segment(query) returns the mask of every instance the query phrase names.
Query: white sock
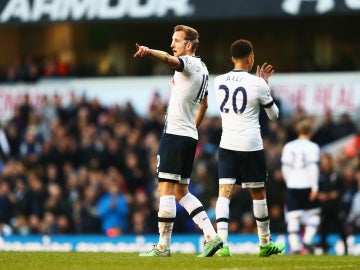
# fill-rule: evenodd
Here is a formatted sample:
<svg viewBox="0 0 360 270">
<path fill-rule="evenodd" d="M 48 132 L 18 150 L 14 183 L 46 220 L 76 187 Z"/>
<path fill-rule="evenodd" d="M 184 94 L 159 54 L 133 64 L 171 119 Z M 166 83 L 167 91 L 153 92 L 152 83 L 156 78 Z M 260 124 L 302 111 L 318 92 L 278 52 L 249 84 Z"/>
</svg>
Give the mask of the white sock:
<svg viewBox="0 0 360 270">
<path fill-rule="evenodd" d="M 299 252 L 301 248 L 300 231 L 301 227 L 300 224 L 299 215 L 294 212 L 289 212 L 288 215 L 287 225 L 288 239 L 291 253 L 292 252 Z"/>
<path fill-rule="evenodd" d="M 166 195 L 168 196 L 161 196 L 160 198 L 158 216 L 158 221 L 159 235 L 160 233 L 159 240 L 157 246 L 157 247 L 160 251 L 164 251 L 168 249 L 170 249 L 171 238 L 173 227 L 174 222 L 176 215 L 176 205 L 175 196 L 171 195 Z"/>
<path fill-rule="evenodd" d="M 270 242 L 270 222 L 268 212 L 267 203 L 266 199 L 262 199 L 264 200 L 253 200 L 253 209 L 255 220 L 256 218 L 257 227 L 260 246 L 265 246 L 269 244 Z"/>
<path fill-rule="evenodd" d="M 301 248 L 300 239 L 300 237 L 298 233 L 293 232 L 288 234 L 288 239 L 291 253 L 292 252 L 299 252 Z"/>
<path fill-rule="evenodd" d="M 202 204 L 195 196 L 188 192 L 180 201 L 179 203 L 183 206 L 192 218 L 194 222 L 198 225 L 201 230 L 202 228 L 204 235 L 206 243 L 207 242 L 212 240 L 216 237 L 216 233 L 208 216 Z"/>
<path fill-rule="evenodd" d="M 229 215 L 229 207 L 230 201 L 228 198 L 220 196 L 217 200 L 216 205 L 216 216 L 217 232 L 219 236 L 222 240 L 225 246 L 227 245 L 228 235 Z"/>
<path fill-rule="evenodd" d="M 316 214 L 308 214 L 306 220 L 305 224 L 306 223 L 303 240 L 304 244 L 311 245 L 313 244 L 313 239 L 316 233 L 317 233 L 317 229 L 320 223 L 320 216 Z"/>
<path fill-rule="evenodd" d="M 313 243 L 313 239 L 317 231 L 317 227 L 308 225 L 308 226 L 305 227 L 303 239 L 304 244 L 308 245 L 312 245 Z"/>
</svg>

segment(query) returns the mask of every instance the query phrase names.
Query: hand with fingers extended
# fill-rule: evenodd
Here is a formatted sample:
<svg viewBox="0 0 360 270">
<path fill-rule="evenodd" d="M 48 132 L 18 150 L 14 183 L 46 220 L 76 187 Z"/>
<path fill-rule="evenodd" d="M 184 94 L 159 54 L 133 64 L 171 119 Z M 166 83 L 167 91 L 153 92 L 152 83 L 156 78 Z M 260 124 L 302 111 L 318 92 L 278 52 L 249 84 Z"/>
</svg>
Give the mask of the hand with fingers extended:
<svg viewBox="0 0 360 270">
<path fill-rule="evenodd" d="M 274 71 L 273 66 L 265 62 L 260 68 L 259 64 L 257 67 L 256 74 L 257 76 L 263 78 L 268 84 L 268 79 L 273 73 L 274 75 L 275 69 Z"/>
<path fill-rule="evenodd" d="M 150 49 L 148 47 L 139 45 L 138 43 L 135 44 L 136 48 L 136 53 L 134 54 L 134 58 L 138 57 L 142 57 L 150 53 Z"/>
</svg>

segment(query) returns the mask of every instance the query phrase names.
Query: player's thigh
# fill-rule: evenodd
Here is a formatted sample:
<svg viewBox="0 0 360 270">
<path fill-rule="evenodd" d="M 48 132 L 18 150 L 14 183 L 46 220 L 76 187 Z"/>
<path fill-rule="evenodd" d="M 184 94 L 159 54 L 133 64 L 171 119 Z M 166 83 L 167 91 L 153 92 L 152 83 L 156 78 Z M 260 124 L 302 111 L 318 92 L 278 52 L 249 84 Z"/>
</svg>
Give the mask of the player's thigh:
<svg viewBox="0 0 360 270">
<path fill-rule="evenodd" d="M 158 152 L 157 163 L 157 170 L 159 181 L 162 179 L 179 182 L 182 178 L 186 177 L 190 177 L 191 172 L 195 153 L 197 144 L 197 140 L 189 137 L 170 134 L 163 134 L 161 138 Z"/>
<path fill-rule="evenodd" d="M 241 152 L 239 153 L 241 162 L 241 169 L 239 172 L 239 178 L 244 188 L 260 188 L 264 187 L 265 183 L 267 180 L 267 176 L 266 161 L 265 157 L 264 150 L 257 150 L 259 151 Z"/>
<path fill-rule="evenodd" d="M 235 184 L 235 181 L 238 176 L 239 172 L 239 166 L 236 155 L 236 151 L 228 150 L 229 149 L 224 149 L 220 147 L 218 150 L 218 169 L 219 183 L 222 184 Z"/>
<path fill-rule="evenodd" d="M 190 137 L 183 137 L 182 140 L 182 148 L 181 146 L 182 154 L 181 153 L 182 161 L 182 166 L 181 171 L 182 183 L 187 183 L 188 185 L 188 178 L 189 180 L 192 172 L 195 155 L 198 141 Z"/>
</svg>

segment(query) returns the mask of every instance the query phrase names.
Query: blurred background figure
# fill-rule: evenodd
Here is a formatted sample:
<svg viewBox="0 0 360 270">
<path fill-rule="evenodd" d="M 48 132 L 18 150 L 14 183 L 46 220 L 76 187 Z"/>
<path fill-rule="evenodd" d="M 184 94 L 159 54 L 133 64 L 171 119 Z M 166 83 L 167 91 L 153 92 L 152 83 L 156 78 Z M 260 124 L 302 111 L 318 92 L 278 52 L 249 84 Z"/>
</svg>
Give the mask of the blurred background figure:
<svg viewBox="0 0 360 270">
<path fill-rule="evenodd" d="M 356 173 L 357 186 L 357 190 L 352 199 L 351 206 L 349 213 L 347 223 L 348 221 L 348 225 L 349 231 L 353 234 L 359 234 L 360 232 L 360 169 L 358 169 Z"/>
<path fill-rule="evenodd" d="M 322 248 L 324 253 L 328 252 L 330 248 L 327 238 L 331 233 L 339 234 L 344 244 L 344 253 L 347 254 L 348 250 L 346 241 L 347 237 L 345 230 L 345 214 L 342 210 L 341 205 L 341 199 L 344 189 L 342 179 L 334 167 L 332 156 L 328 153 L 322 153 L 320 161 L 320 167 L 319 186 L 318 197 L 321 207 L 320 245 Z"/>
<path fill-rule="evenodd" d="M 317 195 L 319 187 L 319 172 L 320 150 L 319 146 L 310 140 L 312 133 L 312 127 L 311 123 L 307 118 L 298 122 L 296 126 L 296 130 L 298 134 L 298 138 L 287 143 L 284 147 L 281 158 L 282 166 L 282 171 L 287 188 L 286 201 L 287 214 L 286 215 L 288 237 L 290 248 L 290 252 L 294 254 L 305 253 L 314 253 L 314 238 L 317 232 L 320 221 L 320 206 L 317 200 Z M 304 235 L 300 234 L 304 226 Z"/>
<path fill-rule="evenodd" d="M 120 191 L 119 183 L 115 181 L 111 181 L 105 186 L 106 192 L 101 196 L 97 206 L 98 214 L 101 220 L 101 226 L 102 230 L 106 235 L 110 237 L 114 237 L 126 233 L 128 229 L 128 222 L 129 206 L 124 195 Z"/>
</svg>

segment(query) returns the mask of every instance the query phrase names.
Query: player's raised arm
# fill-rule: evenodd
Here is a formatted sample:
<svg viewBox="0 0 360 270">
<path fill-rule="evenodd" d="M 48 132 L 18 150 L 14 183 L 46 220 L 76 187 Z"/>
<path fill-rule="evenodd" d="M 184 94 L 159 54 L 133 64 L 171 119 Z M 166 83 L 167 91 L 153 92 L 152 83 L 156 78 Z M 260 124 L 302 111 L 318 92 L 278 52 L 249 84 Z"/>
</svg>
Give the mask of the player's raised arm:
<svg viewBox="0 0 360 270">
<path fill-rule="evenodd" d="M 180 61 L 178 57 L 173 56 L 168 53 L 164 51 L 151 49 L 149 47 L 140 45 L 137 43 L 135 44 L 137 52 L 134 54 L 134 58 L 148 56 L 155 60 L 156 61 L 166 64 L 175 69 L 181 68 L 180 67 Z"/>
<path fill-rule="evenodd" d="M 267 84 L 268 82 L 268 78 L 272 75 L 274 74 L 275 70 L 274 70 L 272 65 L 268 64 L 266 62 L 260 67 L 259 65 L 257 66 L 256 75 L 264 79 Z"/>
</svg>

